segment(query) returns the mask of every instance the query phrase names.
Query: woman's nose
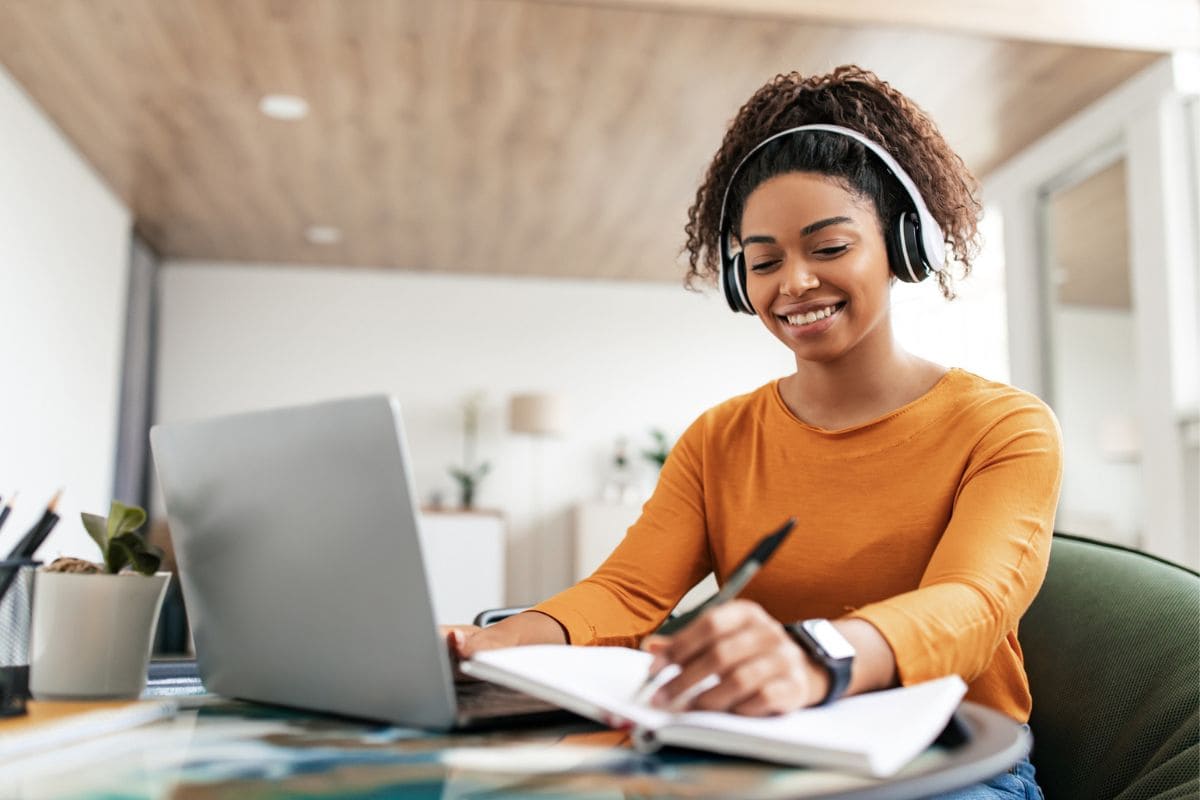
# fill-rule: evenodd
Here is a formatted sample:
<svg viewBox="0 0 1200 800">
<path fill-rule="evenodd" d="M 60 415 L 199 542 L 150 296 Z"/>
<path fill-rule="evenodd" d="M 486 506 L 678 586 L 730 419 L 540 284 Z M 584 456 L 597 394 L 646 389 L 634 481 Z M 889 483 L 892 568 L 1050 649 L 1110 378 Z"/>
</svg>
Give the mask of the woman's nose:
<svg viewBox="0 0 1200 800">
<path fill-rule="evenodd" d="M 781 293 L 797 297 L 809 290 L 816 288 L 820 285 L 819 279 L 802 259 L 785 264 L 780 289 Z"/>
</svg>

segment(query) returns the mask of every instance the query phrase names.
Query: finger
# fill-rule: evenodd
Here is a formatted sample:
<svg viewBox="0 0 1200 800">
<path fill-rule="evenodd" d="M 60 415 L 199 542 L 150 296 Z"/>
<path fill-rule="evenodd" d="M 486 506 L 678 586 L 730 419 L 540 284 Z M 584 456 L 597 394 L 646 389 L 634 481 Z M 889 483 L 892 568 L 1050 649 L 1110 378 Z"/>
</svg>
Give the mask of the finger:
<svg viewBox="0 0 1200 800">
<path fill-rule="evenodd" d="M 707 655 L 722 640 L 750 633 L 785 643 L 787 635 L 779 624 L 756 603 L 747 601 L 735 601 L 713 610 L 673 637 L 667 647 L 662 653 L 668 662 L 679 664 L 679 668 L 686 668 L 690 662 Z"/>
<path fill-rule="evenodd" d="M 643 651 L 651 653 L 654 657 L 651 662 L 648 671 L 650 677 L 655 676 L 669 662 L 665 655 L 664 655 L 669 645 L 669 641 L 666 637 L 650 635 L 643 640 L 640 647 Z"/>
<path fill-rule="evenodd" d="M 749 601 L 737 600 L 712 608 L 670 639 L 670 643 L 663 655 L 672 663 L 683 665 L 708 648 L 711 642 L 751 626 L 779 628 L 778 624 L 757 604 Z"/>
<path fill-rule="evenodd" d="M 462 631 L 458 629 L 451 629 L 447 635 L 447 641 L 451 655 L 455 658 L 460 660 L 464 660 L 470 656 L 463 651 L 466 646 L 466 637 Z"/>
<path fill-rule="evenodd" d="M 449 654 L 456 659 L 468 659 L 478 648 L 474 646 L 472 640 L 483 629 L 470 625 L 445 625 L 438 628 L 444 636 Z"/>
<path fill-rule="evenodd" d="M 746 660 L 724 675 L 717 686 L 695 697 L 690 704 L 691 709 L 729 711 L 759 695 L 768 686 L 776 687 L 772 692 L 790 686 L 796 696 L 802 697 L 803 676 L 798 657 L 782 648 L 764 650 L 756 657 Z"/>
<path fill-rule="evenodd" d="M 640 647 L 644 650 L 650 651 L 667 646 L 670 640 L 669 637 L 656 634 L 650 634 L 643 638 Z"/>
<path fill-rule="evenodd" d="M 802 684 L 783 678 L 778 678 L 761 687 L 758 691 L 730 709 L 734 713 L 746 716 L 766 716 L 785 713 L 801 708 L 804 704 L 804 689 Z"/>
<path fill-rule="evenodd" d="M 769 631 L 755 627 L 747 627 L 710 643 L 707 649 L 696 652 L 691 660 L 680 665 L 680 673 L 661 687 L 651 702 L 657 705 L 670 705 L 710 675 L 716 675 L 719 680 L 724 681 L 727 675 L 743 663 L 773 649 L 777 645 Z"/>
</svg>

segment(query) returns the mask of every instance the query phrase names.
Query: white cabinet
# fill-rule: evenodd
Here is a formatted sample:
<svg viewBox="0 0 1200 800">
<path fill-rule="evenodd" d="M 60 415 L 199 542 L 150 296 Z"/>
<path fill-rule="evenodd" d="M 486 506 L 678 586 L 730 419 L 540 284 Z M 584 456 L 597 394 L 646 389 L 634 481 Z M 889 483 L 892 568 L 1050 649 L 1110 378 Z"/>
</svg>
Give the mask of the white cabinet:
<svg viewBox="0 0 1200 800">
<path fill-rule="evenodd" d="M 637 504 L 611 503 L 596 501 L 587 501 L 576 506 L 574 525 L 574 580 L 579 581 L 589 576 L 608 556 L 623 538 L 627 530 L 638 518 L 641 512 L 641 506 Z M 709 574 L 682 598 L 676 610 L 683 611 L 697 605 L 717 590 L 717 584 L 713 575 Z"/>
<path fill-rule="evenodd" d="M 432 595 L 436 621 L 440 624 L 471 622 L 475 615 L 485 609 L 505 606 L 505 521 L 499 513 L 424 510 L 421 514 L 419 526 L 427 575 Z"/>
</svg>

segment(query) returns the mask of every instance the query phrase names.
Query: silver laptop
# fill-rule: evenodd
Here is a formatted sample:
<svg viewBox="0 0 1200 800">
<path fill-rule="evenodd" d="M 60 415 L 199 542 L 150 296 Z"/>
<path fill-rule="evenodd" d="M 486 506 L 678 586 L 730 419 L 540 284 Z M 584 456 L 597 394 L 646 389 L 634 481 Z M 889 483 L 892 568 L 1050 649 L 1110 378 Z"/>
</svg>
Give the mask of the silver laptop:
<svg viewBox="0 0 1200 800">
<path fill-rule="evenodd" d="M 456 696 L 454 673 L 435 620 L 420 541 L 414 491 L 399 406 L 395 398 L 372 396 L 153 427 L 151 440 L 158 477 L 164 494 L 185 604 L 193 632 L 199 672 L 206 689 L 226 696 L 435 729 L 445 729 L 547 713 L 553 708 L 527 697 L 490 693 L 465 709 Z"/>
</svg>

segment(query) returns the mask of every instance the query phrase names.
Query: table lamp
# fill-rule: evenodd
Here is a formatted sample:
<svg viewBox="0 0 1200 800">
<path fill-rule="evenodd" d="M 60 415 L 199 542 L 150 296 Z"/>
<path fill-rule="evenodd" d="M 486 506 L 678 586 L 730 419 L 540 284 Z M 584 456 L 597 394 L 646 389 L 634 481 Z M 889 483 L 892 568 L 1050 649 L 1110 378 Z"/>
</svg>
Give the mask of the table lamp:
<svg viewBox="0 0 1200 800">
<path fill-rule="evenodd" d="M 529 435 L 535 439 L 532 449 L 531 496 L 533 543 L 535 551 L 533 560 L 537 568 L 537 583 L 539 598 L 544 585 L 543 526 L 541 503 L 541 448 L 545 438 L 561 436 L 566 430 L 565 404 L 561 396 L 545 392 L 535 392 L 511 395 L 509 406 L 509 430 L 514 433 Z"/>
</svg>

